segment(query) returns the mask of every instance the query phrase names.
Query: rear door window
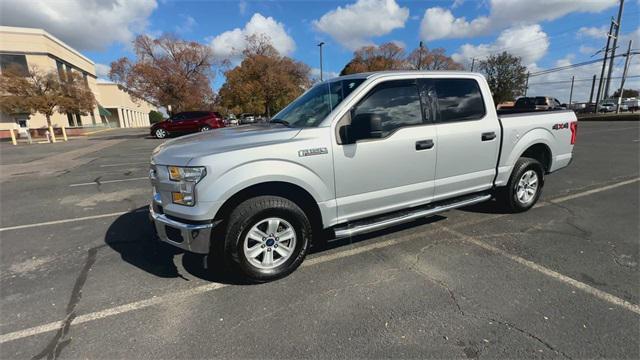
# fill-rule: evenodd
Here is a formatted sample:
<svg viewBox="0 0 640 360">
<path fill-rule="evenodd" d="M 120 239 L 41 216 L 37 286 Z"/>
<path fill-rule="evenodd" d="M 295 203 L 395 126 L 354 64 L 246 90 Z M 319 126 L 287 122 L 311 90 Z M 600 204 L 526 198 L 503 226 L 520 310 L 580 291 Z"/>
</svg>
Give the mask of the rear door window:
<svg viewBox="0 0 640 360">
<path fill-rule="evenodd" d="M 451 122 L 475 120 L 481 119 L 485 116 L 486 112 L 482 95 L 477 81 L 473 79 L 434 79 L 435 88 L 439 112 L 439 121 L 444 122 Z"/>
</svg>

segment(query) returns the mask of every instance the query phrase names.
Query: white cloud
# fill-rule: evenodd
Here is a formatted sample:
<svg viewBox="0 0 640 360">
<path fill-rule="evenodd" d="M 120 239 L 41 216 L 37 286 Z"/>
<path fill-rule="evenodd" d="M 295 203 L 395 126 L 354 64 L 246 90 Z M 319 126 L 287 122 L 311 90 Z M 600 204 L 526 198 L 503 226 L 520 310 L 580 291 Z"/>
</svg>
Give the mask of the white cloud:
<svg viewBox="0 0 640 360">
<path fill-rule="evenodd" d="M 617 4 L 617 0 L 596 0 L 582 1 L 548 0 L 533 1 L 529 0 L 490 0 L 490 15 L 476 17 L 475 19 L 468 20 L 464 17 L 456 18 L 450 10 L 440 7 L 434 7 L 426 10 L 421 23 L 420 34 L 422 39 L 427 40 L 481 36 L 515 25 L 530 24 L 554 20 L 574 12 L 599 12 Z"/>
<path fill-rule="evenodd" d="M 356 3 L 335 9 L 325 14 L 319 19 L 313 21 L 314 27 L 319 31 L 326 33 L 343 46 L 351 50 L 355 50 L 359 47 L 372 44 L 371 38 L 385 35 L 398 28 L 403 28 L 409 16 L 409 9 L 405 7 L 400 7 L 395 0 L 358 0 Z"/>
<path fill-rule="evenodd" d="M 577 37 L 587 37 L 597 39 L 606 39 L 608 31 L 609 30 L 607 26 L 603 26 L 599 27 L 581 27 L 578 31 L 577 35 L 579 36 Z"/>
<path fill-rule="evenodd" d="M 11 26 L 41 28 L 51 33 L 78 50 L 103 50 L 114 42 L 129 43 L 133 38 L 134 34 L 145 30 L 148 24 L 148 18 L 157 6 L 156 0 L 129 0 L 125 1 L 111 0 L 75 0 L 61 1 L 39 0 L 3 0 L 0 4 L 0 22 L 6 26 Z"/>
<path fill-rule="evenodd" d="M 212 39 L 210 44 L 216 57 L 223 59 L 237 59 L 247 46 L 246 37 L 253 35 L 265 35 L 270 39 L 271 43 L 278 52 L 283 55 L 290 55 L 296 48 L 295 42 L 285 29 L 284 25 L 271 17 L 265 17 L 259 13 L 255 13 L 244 28 L 237 28 L 223 33 Z"/>
<path fill-rule="evenodd" d="M 523 25 L 503 30 L 494 43 L 477 45 L 465 44 L 460 47 L 459 51 L 453 54 L 452 57 L 455 61 L 465 64 L 470 62 L 472 58 L 481 59 L 485 59 L 487 56 L 505 51 L 522 58 L 523 64 L 530 66 L 543 57 L 546 53 L 549 47 L 549 40 L 547 35 L 538 24 L 532 25 Z"/>
<path fill-rule="evenodd" d="M 593 47 L 582 45 L 579 47 L 579 51 L 581 54 L 588 55 L 593 55 L 598 49 Z"/>
<path fill-rule="evenodd" d="M 238 3 L 238 8 L 240 15 L 244 15 L 246 13 L 247 3 L 247 2 L 243 0 Z"/>
<path fill-rule="evenodd" d="M 463 5 L 465 1 L 466 0 L 454 0 L 452 5 L 451 6 L 452 9 L 454 9 L 458 7 Z"/>
<path fill-rule="evenodd" d="M 182 15 L 181 17 L 184 19 L 181 24 L 175 26 L 174 29 L 177 33 L 182 34 L 190 33 L 197 24 L 197 22 L 194 18 L 190 16 Z"/>
<path fill-rule="evenodd" d="M 109 76 L 109 74 L 111 67 L 108 65 L 100 63 L 96 63 L 95 66 L 96 71 L 96 75 L 98 78 L 102 78 L 107 79 Z"/>
</svg>

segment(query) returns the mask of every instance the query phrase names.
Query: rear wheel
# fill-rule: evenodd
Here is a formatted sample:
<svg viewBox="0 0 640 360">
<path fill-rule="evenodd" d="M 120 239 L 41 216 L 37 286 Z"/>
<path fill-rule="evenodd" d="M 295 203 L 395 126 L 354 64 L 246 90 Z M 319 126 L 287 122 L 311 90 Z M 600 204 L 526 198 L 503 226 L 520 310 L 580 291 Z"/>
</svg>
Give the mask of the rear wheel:
<svg viewBox="0 0 640 360">
<path fill-rule="evenodd" d="M 518 160 L 515 165 L 508 183 L 505 188 L 500 189 L 498 196 L 499 200 L 504 206 L 508 210 L 512 212 L 521 212 L 526 211 L 533 207 L 538 200 L 541 194 L 544 178 L 544 172 L 542 164 L 535 159 L 522 157 Z"/>
<path fill-rule="evenodd" d="M 296 269 L 303 261 L 308 251 L 311 242 L 312 230 L 311 224 L 303 210 L 290 200 L 275 196 L 260 196 L 247 200 L 238 206 L 230 215 L 225 238 L 227 255 L 231 258 L 233 263 L 245 277 L 256 282 L 264 282 L 277 279 L 286 276 Z"/>
<path fill-rule="evenodd" d="M 211 127 L 209 126 L 205 126 L 207 125 L 203 126 L 200 129 L 201 132 L 203 132 L 211 130 Z"/>
<path fill-rule="evenodd" d="M 155 130 L 154 134 L 156 138 L 161 139 L 165 138 L 168 134 L 168 133 L 165 129 L 159 128 Z"/>
</svg>

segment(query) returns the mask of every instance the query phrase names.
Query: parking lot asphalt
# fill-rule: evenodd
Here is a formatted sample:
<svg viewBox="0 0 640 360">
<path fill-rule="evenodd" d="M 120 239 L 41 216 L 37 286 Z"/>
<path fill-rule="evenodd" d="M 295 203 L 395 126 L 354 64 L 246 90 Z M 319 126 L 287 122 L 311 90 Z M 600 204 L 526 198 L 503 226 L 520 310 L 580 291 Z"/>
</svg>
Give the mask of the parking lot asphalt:
<svg viewBox="0 0 640 360">
<path fill-rule="evenodd" d="M 333 242 L 310 255 L 301 268 L 285 279 L 261 285 L 247 285 L 215 270 L 204 268 L 204 257 L 185 253 L 155 241 L 146 210 L 151 191 L 146 177 L 151 150 L 163 141 L 147 138 L 146 130 L 114 130 L 58 145 L 0 145 L 1 167 L 31 161 L 42 162 L 56 155 L 60 171 L 44 174 L 36 172 L 5 177 L 0 183 L 0 358 L 383 358 L 640 358 L 639 185 L 640 124 L 636 122 L 581 123 L 572 166 L 548 176 L 539 205 L 523 214 L 502 214 L 490 203 L 454 211 L 373 234 Z M 106 142 L 116 142 L 97 151 L 72 152 Z M 60 153 L 83 157 L 60 161 Z"/>
</svg>

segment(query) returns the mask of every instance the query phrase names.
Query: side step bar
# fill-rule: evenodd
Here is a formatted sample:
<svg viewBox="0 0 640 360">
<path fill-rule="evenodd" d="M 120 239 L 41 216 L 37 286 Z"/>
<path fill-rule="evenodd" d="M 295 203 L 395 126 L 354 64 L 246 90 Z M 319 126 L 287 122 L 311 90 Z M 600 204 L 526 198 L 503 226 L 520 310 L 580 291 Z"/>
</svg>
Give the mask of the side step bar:
<svg viewBox="0 0 640 360">
<path fill-rule="evenodd" d="M 433 204 L 403 212 L 393 217 L 376 218 L 369 220 L 362 220 L 347 224 L 346 226 L 338 227 L 334 229 L 335 234 L 335 238 L 340 238 L 349 237 L 386 228 L 392 226 L 411 221 L 416 219 L 433 215 L 444 211 L 467 206 L 490 200 L 492 196 L 488 194 L 468 196 L 450 202 L 442 202 L 437 204 Z"/>
</svg>

